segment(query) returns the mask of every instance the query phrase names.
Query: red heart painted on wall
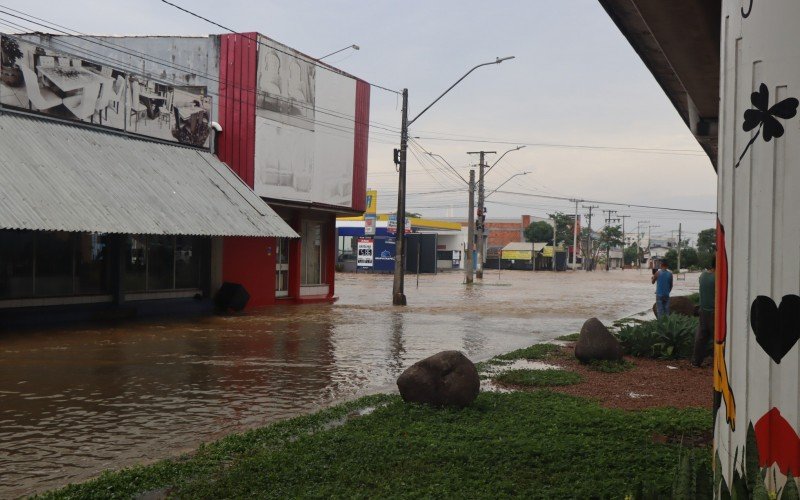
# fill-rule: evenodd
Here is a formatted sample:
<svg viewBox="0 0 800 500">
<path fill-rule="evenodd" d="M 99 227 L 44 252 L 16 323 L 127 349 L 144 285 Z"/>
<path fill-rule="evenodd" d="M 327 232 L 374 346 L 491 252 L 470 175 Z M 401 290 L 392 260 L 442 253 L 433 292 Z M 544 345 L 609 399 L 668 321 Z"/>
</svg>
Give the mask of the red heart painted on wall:
<svg viewBox="0 0 800 500">
<path fill-rule="evenodd" d="M 800 438 L 791 425 L 781 414 L 778 408 L 773 408 L 759 419 L 754 428 L 759 452 L 759 466 L 768 467 L 775 463 L 783 474 L 787 474 L 791 471 L 793 476 L 800 475 Z"/>
</svg>

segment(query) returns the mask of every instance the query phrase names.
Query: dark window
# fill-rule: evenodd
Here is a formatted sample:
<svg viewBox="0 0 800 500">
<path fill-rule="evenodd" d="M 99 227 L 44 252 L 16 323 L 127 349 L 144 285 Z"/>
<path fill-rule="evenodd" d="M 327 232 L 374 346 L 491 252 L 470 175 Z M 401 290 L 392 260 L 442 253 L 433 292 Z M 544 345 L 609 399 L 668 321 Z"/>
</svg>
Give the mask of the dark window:
<svg viewBox="0 0 800 500">
<path fill-rule="evenodd" d="M 147 266 L 146 237 L 143 235 L 132 235 L 127 237 L 126 241 L 124 259 L 124 277 L 123 286 L 126 291 L 146 291 Z"/>
<path fill-rule="evenodd" d="M 77 235 L 76 256 L 76 293 L 82 294 L 101 293 L 108 292 L 110 288 L 110 260 L 109 237 L 105 234 L 98 234 L 82 233 Z"/>
<path fill-rule="evenodd" d="M 73 239 L 74 233 L 60 232 L 40 232 L 36 234 L 35 256 L 36 261 L 35 272 L 35 296 L 57 296 L 70 295 L 74 293 L 73 280 Z"/>
<path fill-rule="evenodd" d="M 153 235 L 147 238 L 148 269 L 147 274 L 148 279 L 147 290 L 162 290 L 174 288 L 174 243 L 175 239 L 174 236 Z"/>
<path fill-rule="evenodd" d="M 203 260 L 203 250 L 202 241 L 200 238 L 188 236 L 176 236 L 175 241 L 175 288 L 200 288 L 201 272 L 201 264 Z"/>
<path fill-rule="evenodd" d="M 0 235 L 0 298 L 13 298 L 28 297 L 33 294 L 33 268 L 34 246 L 34 232 L 27 231 L 1 230 Z"/>
</svg>

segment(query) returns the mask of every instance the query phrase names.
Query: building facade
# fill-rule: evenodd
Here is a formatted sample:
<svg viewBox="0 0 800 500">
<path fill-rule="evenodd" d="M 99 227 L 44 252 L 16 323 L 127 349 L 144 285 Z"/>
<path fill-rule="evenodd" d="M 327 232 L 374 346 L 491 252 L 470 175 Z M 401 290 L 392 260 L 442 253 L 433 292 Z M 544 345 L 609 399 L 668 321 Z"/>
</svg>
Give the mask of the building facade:
<svg viewBox="0 0 800 500">
<path fill-rule="evenodd" d="M 31 198 L 44 205 L 48 190 L 64 201 L 66 212 L 107 214 L 110 218 L 101 226 L 84 225 L 77 231 L 68 224 L 43 227 L 18 222 L 25 216 L 7 210 L 7 221 L 0 220 L 0 311 L 89 303 L 154 305 L 175 298 L 207 304 L 224 281 L 241 284 L 249 294 L 248 309 L 282 302 L 332 301 L 334 294 L 335 216 L 363 213 L 366 183 L 369 106 L 369 87 L 366 83 L 256 33 L 202 37 L 72 37 L 40 34 L 2 35 L 0 94 L 0 127 L 25 129 L 28 135 L 4 135 L 27 153 L 5 158 L 9 163 L 3 185 L 12 194 L 22 180 L 19 172 L 27 168 L 36 182 L 29 183 Z M 132 193 L 115 186 L 101 159 L 112 143 L 124 153 L 125 179 L 138 188 Z M 34 174 L 40 168 L 57 170 L 87 190 L 80 199 L 62 193 L 71 187 Z M 161 210 L 161 221 L 140 225 L 130 223 L 146 214 L 148 208 Z M 56 283 L 46 279 L 48 262 L 59 262 Z M 7 193 L 8 199 L 20 201 L 13 210 L 37 210 Z M 86 146 L 61 162 L 74 143 Z M 177 209 L 183 225 L 169 227 Z M 256 229 L 236 230 L 243 222 L 257 225 Z M 61 254 L 60 260 L 41 253 L 47 250 Z M 89 181 L 99 175 L 106 184 Z M 232 210 L 220 218 L 224 206 Z"/>
</svg>

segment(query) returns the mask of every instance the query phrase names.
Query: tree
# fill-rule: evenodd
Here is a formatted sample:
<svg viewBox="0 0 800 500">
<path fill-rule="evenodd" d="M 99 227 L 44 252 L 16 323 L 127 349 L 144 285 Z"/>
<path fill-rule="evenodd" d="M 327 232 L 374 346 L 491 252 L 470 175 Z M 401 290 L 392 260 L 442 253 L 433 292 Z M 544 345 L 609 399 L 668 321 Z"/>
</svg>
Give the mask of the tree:
<svg viewBox="0 0 800 500">
<path fill-rule="evenodd" d="M 552 242 L 553 230 L 551 225 L 544 221 L 537 221 L 531 223 L 524 231 L 524 235 L 527 242 Z"/>
<path fill-rule="evenodd" d="M 574 238 L 574 215 L 571 215 L 560 212 L 556 212 L 548 215 L 549 218 L 554 220 L 556 225 L 556 244 L 565 243 L 571 245 Z M 551 235 L 548 241 L 552 241 L 552 226 L 550 226 Z"/>
<path fill-rule="evenodd" d="M 582 229 L 579 241 L 580 248 L 585 270 L 594 270 L 600 252 L 613 247 L 621 246 L 623 244 L 621 226 L 608 226 L 597 232 L 590 235 L 588 228 Z"/>
<path fill-rule="evenodd" d="M 701 253 L 710 253 L 712 254 L 716 252 L 716 228 L 709 228 L 711 229 L 706 229 L 699 232 L 697 238 L 697 251 Z"/>
<path fill-rule="evenodd" d="M 626 265 L 635 265 L 637 261 L 637 257 L 639 254 L 639 248 L 635 245 L 631 245 L 624 249 L 624 261 Z"/>
</svg>

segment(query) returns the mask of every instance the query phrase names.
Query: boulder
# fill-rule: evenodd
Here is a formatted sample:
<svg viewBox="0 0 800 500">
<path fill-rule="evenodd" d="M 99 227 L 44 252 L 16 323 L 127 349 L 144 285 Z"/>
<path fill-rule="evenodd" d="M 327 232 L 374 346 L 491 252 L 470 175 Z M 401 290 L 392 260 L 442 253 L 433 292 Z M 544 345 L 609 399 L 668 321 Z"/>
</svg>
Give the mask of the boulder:
<svg viewBox="0 0 800 500">
<path fill-rule="evenodd" d="M 687 296 L 675 296 L 670 298 L 669 304 L 670 306 L 670 314 L 678 314 L 686 316 L 699 316 L 699 307 L 694 304 Z M 654 302 L 652 309 L 655 316 L 656 313 L 656 304 Z"/>
<path fill-rule="evenodd" d="M 419 361 L 406 369 L 397 380 L 397 384 L 404 401 L 409 402 L 426 404 L 438 407 L 446 406 L 463 407 L 467 406 L 474 401 L 479 392 L 480 384 L 479 376 L 474 364 L 459 351 L 444 351 Z"/>
<path fill-rule="evenodd" d="M 617 361 L 621 360 L 623 355 L 622 348 L 617 338 L 612 334 L 608 330 L 597 318 L 591 318 L 585 322 L 581 329 L 578 340 L 575 346 L 575 355 L 581 362 L 586 363 L 595 360 L 610 360 Z"/>
</svg>

